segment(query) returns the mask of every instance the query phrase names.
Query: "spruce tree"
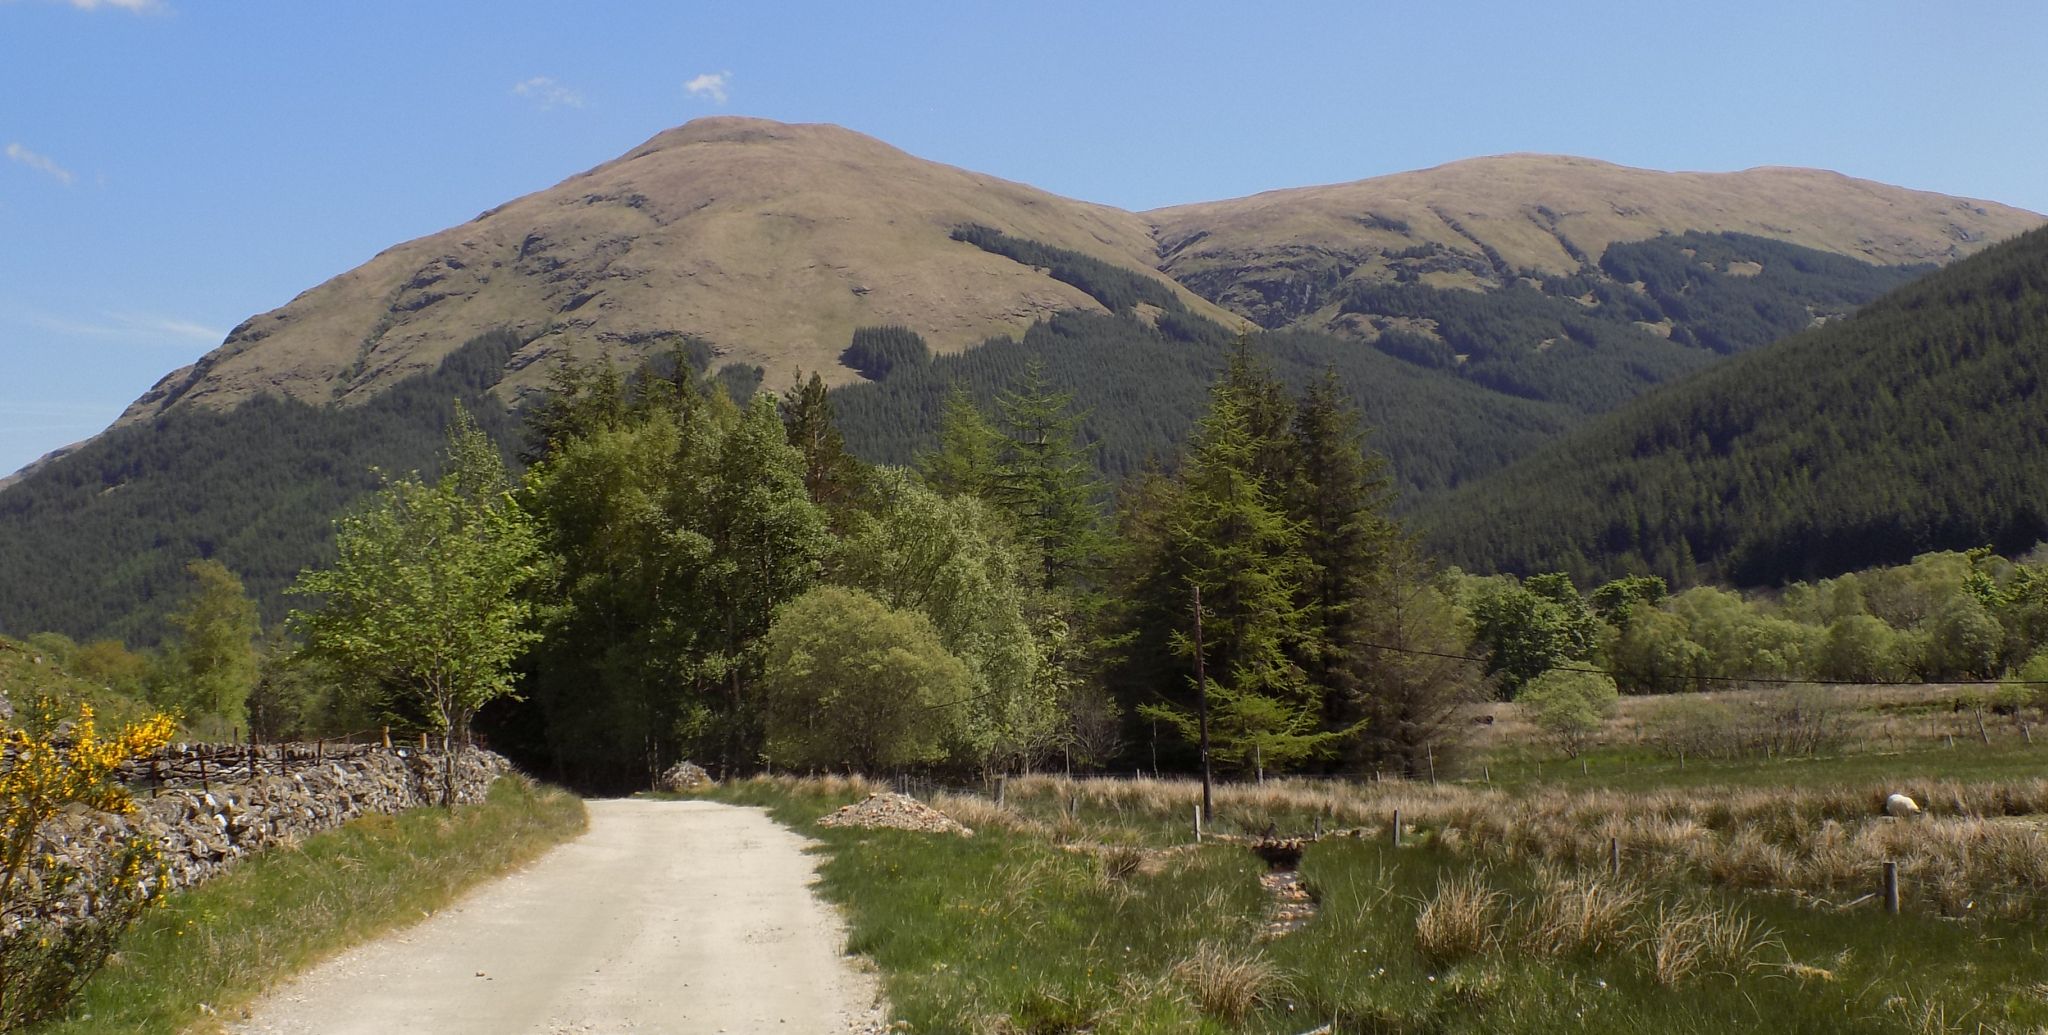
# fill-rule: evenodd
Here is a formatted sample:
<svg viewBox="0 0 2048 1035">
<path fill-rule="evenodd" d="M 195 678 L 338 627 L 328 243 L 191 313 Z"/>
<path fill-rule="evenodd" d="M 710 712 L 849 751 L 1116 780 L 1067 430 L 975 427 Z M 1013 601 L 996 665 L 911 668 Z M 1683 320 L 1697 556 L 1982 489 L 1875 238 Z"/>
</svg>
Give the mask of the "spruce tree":
<svg viewBox="0 0 2048 1035">
<path fill-rule="evenodd" d="M 1366 450 L 1357 410 L 1346 397 L 1333 369 L 1308 387 L 1295 411 L 1287 442 L 1286 513 L 1300 530 L 1302 551 L 1314 568 L 1297 598 L 1304 612 L 1305 632 L 1298 657 L 1310 680 L 1329 691 L 1325 699 L 1334 706 L 1352 698 L 1344 662 L 1357 635 L 1360 609 L 1385 569 L 1400 532 L 1386 514 L 1391 501 L 1385 459 Z M 1333 712 L 1330 719 L 1341 724 L 1349 717 Z"/>
<path fill-rule="evenodd" d="M 970 495 L 988 499 L 997 477 L 1003 441 L 1002 437 L 990 424 L 965 390 L 956 385 L 950 389 L 943 405 L 940 424 L 940 440 L 937 449 L 919 457 L 917 467 L 926 484 L 945 496 Z"/>
<path fill-rule="evenodd" d="M 827 511 L 837 528 L 844 514 L 855 504 L 859 491 L 859 463 L 846 450 L 841 434 L 834 423 L 828 389 L 814 371 L 808 379 L 793 383 L 783 396 L 780 407 L 788 441 L 802 453 L 804 458 L 804 485 L 812 501 Z"/>
<path fill-rule="evenodd" d="M 1015 519 L 1021 539 L 1037 549 L 1044 588 L 1071 586 L 1094 565 L 1100 550 L 1100 514 L 1095 501 L 1099 489 L 1087 447 L 1078 444 L 1082 417 L 1072 412 L 1072 393 L 1055 390 L 1045 376 L 1042 362 L 1030 361 L 1015 386 L 998 396 L 997 409 L 1006 439 L 999 468 L 988 492 Z"/>
<path fill-rule="evenodd" d="M 1179 500 L 1166 528 L 1169 548 L 1185 572 L 1184 592 L 1199 586 L 1204 615 L 1202 654 L 1210 678 L 1213 754 L 1223 763 L 1249 766 L 1255 759 L 1282 768 L 1328 751 L 1337 735 L 1321 729 L 1322 700 L 1290 658 L 1305 619 L 1295 589 L 1313 574 L 1313 566 L 1301 550 L 1300 533 L 1258 476 L 1261 451 L 1269 444 L 1255 432 L 1259 398 L 1246 396 L 1226 378 L 1213 393 L 1211 410 L 1197 425 L 1193 448 L 1183 470 Z M 1143 713 L 1172 722 L 1186 736 L 1195 722 L 1184 708 L 1154 706 Z M 1195 651 L 1191 638 L 1181 634 L 1174 641 L 1183 657 Z"/>
</svg>

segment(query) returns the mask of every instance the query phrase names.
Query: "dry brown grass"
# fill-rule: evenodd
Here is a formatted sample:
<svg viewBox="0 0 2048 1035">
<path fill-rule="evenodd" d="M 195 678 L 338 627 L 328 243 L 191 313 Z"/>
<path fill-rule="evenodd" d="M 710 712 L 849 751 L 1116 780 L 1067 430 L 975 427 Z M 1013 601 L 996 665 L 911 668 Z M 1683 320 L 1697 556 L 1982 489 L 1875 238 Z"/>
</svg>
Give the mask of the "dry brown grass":
<svg viewBox="0 0 2048 1035">
<path fill-rule="evenodd" d="M 1647 898 L 1639 885 L 1579 874 L 1553 873 L 1532 903 L 1527 915 L 1527 929 L 1519 943 L 1524 950 L 1540 956 L 1555 957 L 1616 952 L 1635 940 L 1640 926 L 1635 918 Z"/>
<path fill-rule="evenodd" d="M 1768 929 L 1753 918 L 1734 911 L 1704 908 L 1690 903 L 1661 904 L 1640 944 L 1653 979 L 1660 985 L 1670 988 L 1699 973 L 1717 973 L 1735 975 L 1764 967 L 1766 953 L 1780 946 Z"/>
<path fill-rule="evenodd" d="M 1440 881 L 1435 892 L 1422 906 L 1417 916 L 1415 930 L 1417 948 L 1424 958 L 1441 965 L 1484 954 L 1501 943 L 1510 910 L 1509 896 L 1487 885 L 1483 872 L 1470 871 Z"/>
<path fill-rule="evenodd" d="M 1278 968 L 1260 954 L 1239 951 L 1214 941 L 1200 943 L 1194 954 L 1174 966 L 1173 978 L 1204 1014 L 1232 1025 L 1241 1024 L 1255 1011 L 1286 991 L 1287 985 Z"/>
<path fill-rule="evenodd" d="M 1841 787 L 1680 788 L 1643 791 L 1546 789 L 1523 793 L 1469 786 L 1288 780 L 1216 788 L 1217 826 L 1259 831 L 1271 823 L 1296 834 L 1320 819 L 1326 828 L 1383 838 L 1395 808 L 1413 833 L 1463 855 L 1513 864 L 1552 863 L 1589 870 L 1605 867 L 1610 839 L 1620 840 L 1625 872 L 1684 876 L 1728 887 L 1803 893 L 1839 903 L 1875 890 L 1884 860 L 1898 862 L 1909 903 L 1956 915 L 1984 913 L 2021 918 L 2048 910 L 2048 778 L 1970 782 L 1924 779 Z M 1013 802 L 1042 795 L 1079 804 L 1079 820 L 1035 821 L 969 799 L 940 805 L 969 825 L 997 822 L 1061 841 L 1140 843 L 1191 811 L 1200 791 L 1192 780 L 1075 780 L 1030 776 L 1012 781 Z M 1894 790 L 1921 801 L 1927 814 L 1910 821 L 1882 816 L 1881 801 Z"/>
</svg>

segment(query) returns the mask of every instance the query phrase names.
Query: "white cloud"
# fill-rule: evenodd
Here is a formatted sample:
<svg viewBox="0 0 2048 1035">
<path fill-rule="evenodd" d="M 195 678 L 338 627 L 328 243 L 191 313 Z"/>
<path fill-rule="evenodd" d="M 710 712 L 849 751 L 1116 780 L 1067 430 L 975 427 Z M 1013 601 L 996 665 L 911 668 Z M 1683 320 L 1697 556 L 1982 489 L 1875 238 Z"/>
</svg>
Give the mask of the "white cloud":
<svg viewBox="0 0 2048 1035">
<path fill-rule="evenodd" d="M 731 76 L 730 70 L 711 73 L 701 73 L 684 84 L 685 91 L 692 96 L 704 98 L 721 105 L 727 102 Z"/>
<path fill-rule="evenodd" d="M 533 101 L 540 110 L 550 110 L 558 108 L 582 108 L 585 102 L 580 93 L 547 76 L 537 76 L 516 84 L 512 89 L 513 94 Z"/>
<path fill-rule="evenodd" d="M 65 0 L 75 9 L 90 11 L 105 8 L 113 8 L 137 13 L 152 12 L 164 9 L 166 5 L 159 0 Z"/>
<path fill-rule="evenodd" d="M 55 333 L 128 342 L 220 344 L 226 337 L 225 331 L 189 320 L 161 315 L 113 312 L 95 320 L 73 320 L 38 314 L 25 314 L 26 322 Z"/>
<path fill-rule="evenodd" d="M 63 185 L 69 187 L 76 181 L 76 175 L 49 157 L 28 149 L 17 142 L 9 142 L 4 151 L 7 158 L 17 163 L 51 176 Z"/>
</svg>

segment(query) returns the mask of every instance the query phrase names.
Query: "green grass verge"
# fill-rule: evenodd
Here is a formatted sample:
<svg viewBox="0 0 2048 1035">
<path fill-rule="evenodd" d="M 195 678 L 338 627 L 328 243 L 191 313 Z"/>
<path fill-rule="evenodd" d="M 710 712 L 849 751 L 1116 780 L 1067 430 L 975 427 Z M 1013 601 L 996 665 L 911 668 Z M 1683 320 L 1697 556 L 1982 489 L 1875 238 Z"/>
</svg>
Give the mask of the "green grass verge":
<svg viewBox="0 0 2048 1035">
<path fill-rule="evenodd" d="M 310 838 L 297 846 L 267 851 L 206 882 L 173 895 L 125 935 L 113 960 L 86 987 L 65 1020 L 35 1029 L 46 1034 L 181 1032 L 211 1017 L 231 1017 L 270 985 L 341 949 L 427 916 L 476 884 L 516 867 L 586 828 L 582 800 L 564 791 L 538 786 L 520 777 L 496 781 L 486 802 L 449 811 L 427 807 L 396 816 L 373 815 Z"/>
<path fill-rule="evenodd" d="M 1533 950 L 1573 874 L 1557 868 L 1481 861 L 1436 847 L 1426 838 L 1398 849 L 1377 841 L 1337 839 L 1312 846 L 1301 872 L 1322 910 L 1305 929 L 1267 943 L 1256 940 L 1268 902 L 1256 879 L 1264 868 L 1248 851 L 1219 844 L 1160 849 L 1180 817 L 1081 812 L 1063 824 L 1040 817 L 1011 828 L 983 821 L 972 839 L 879 830 L 817 828 L 812 821 L 858 792 L 755 781 L 713 791 L 720 800 L 757 805 L 825 845 L 820 890 L 847 911 L 851 948 L 879 966 L 894 1016 L 916 1032 L 1057 1033 L 1246 1032 L 1291 1035 L 1334 1023 L 1335 1032 L 2020 1032 L 2048 1023 L 2039 959 L 2045 937 L 2028 925 L 1814 909 L 1782 896 L 1723 891 L 1653 876 L 1628 883 L 1635 898 L 1601 943 Z M 1740 952 L 1706 952 L 1692 972 L 1660 981 L 1653 938 L 1662 917 L 1749 919 Z M 1497 893 L 1462 952 L 1426 951 L 1417 929 L 1421 911 L 1445 884 L 1463 879 Z M 1059 843 L 1065 837 L 1118 839 L 1125 831 L 1152 851 L 1073 851 Z M 1678 952 L 1706 937 L 1695 931 L 1666 945 Z M 1037 814 L 1045 802 L 1011 802 Z"/>
</svg>

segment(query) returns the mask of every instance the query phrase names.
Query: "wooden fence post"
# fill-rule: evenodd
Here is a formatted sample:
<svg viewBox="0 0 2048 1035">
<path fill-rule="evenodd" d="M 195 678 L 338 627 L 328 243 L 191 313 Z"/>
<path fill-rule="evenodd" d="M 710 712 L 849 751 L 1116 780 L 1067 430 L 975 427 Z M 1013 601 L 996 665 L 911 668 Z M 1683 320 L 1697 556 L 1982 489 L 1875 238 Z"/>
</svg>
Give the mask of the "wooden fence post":
<svg viewBox="0 0 2048 1035">
<path fill-rule="evenodd" d="M 1202 823 L 1201 808 L 1199 804 L 1196 804 L 1193 809 L 1194 831 L 1194 839 L 1196 843 L 1200 843 L 1202 836 Z"/>
<path fill-rule="evenodd" d="M 1611 875 L 1618 878 L 1621 872 L 1621 849 L 1618 837 L 1611 837 L 1609 848 L 1609 867 Z"/>
<path fill-rule="evenodd" d="M 1886 860 L 1883 864 L 1883 894 L 1886 914 L 1895 915 L 1900 914 L 1900 894 L 1897 865 L 1896 861 Z"/>
<path fill-rule="evenodd" d="M 1391 836 L 1391 842 L 1394 847 L 1399 847 L 1402 842 L 1402 811 L 1397 807 L 1392 813 Z"/>
</svg>

